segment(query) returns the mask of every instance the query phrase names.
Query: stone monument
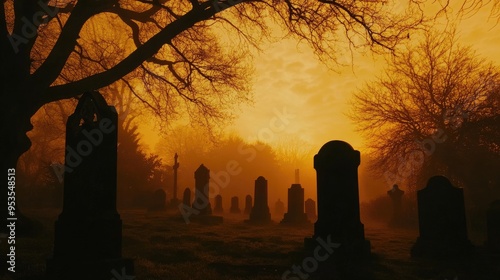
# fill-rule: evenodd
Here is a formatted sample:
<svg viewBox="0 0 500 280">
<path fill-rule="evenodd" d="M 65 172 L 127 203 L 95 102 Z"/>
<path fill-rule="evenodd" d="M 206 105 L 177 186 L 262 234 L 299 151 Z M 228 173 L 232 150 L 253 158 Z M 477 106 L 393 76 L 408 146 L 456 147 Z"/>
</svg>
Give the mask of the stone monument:
<svg viewBox="0 0 500 280">
<path fill-rule="evenodd" d="M 444 257 L 455 257 L 467 255 L 473 252 L 473 247 L 468 238 L 465 211 L 463 189 L 454 187 L 447 177 L 441 176 L 434 176 L 429 179 L 426 187 L 417 192 L 419 224 L 419 229 L 420 235 L 411 250 L 412 257 L 435 257 L 439 258 Z"/>
<path fill-rule="evenodd" d="M 222 200 L 222 196 L 221 195 L 217 195 L 215 198 L 214 214 L 222 214 L 223 212 Z"/>
<path fill-rule="evenodd" d="M 271 218 L 270 211 L 268 205 L 268 191 L 267 180 L 263 176 L 259 176 L 255 182 L 255 187 L 254 196 L 255 200 L 251 211 L 249 220 L 246 220 L 246 222 L 254 224 L 263 224 L 272 223 Z"/>
<path fill-rule="evenodd" d="M 252 199 L 251 195 L 246 195 L 245 200 L 245 204 L 244 213 L 245 215 L 249 215 L 251 213 L 252 205 Z"/>
<path fill-rule="evenodd" d="M 360 152 L 355 150 L 348 143 L 338 140 L 334 140 L 323 145 L 319 151 L 314 157 L 314 167 L 317 173 L 317 180 L 318 218 L 314 226 L 314 233 L 313 238 L 305 238 L 305 244 L 307 248 L 314 248 L 317 244 L 317 239 L 327 240 L 340 245 L 333 254 L 347 256 L 350 258 L 364 258 L 370 256 L 370 242 L 365 239 L 364 230 L 364 226 L 361 222 L 360 217 L 358 185 L 358 167 L 360 163 Z"/>
<path fill-rule="evenodd" d="M 240 214 L 241 212 L 241 210 L 239 206 L 239 200 L 237 196 L 235 196 L 231 198 L 231 202 L 230 213 L 236 214 Z"/>
<path fill-rule="evenodd" d="M 133 260 L 122 258 L 122 222 L 116 208 L 117 172 L 117 114 L 115 108 L 108 105 L 98 91 L 84 93 L 81 97 L 75 111 L 68 119 L 66 127 L 66 141 L 63 209 L 55 224 L 54 254 L 47 262 L 47 274 L 50 279 L 87 279 L 108 280 L 113 278 L 116 273 L 129 276 L 134 274 Z"/>
<path fill-rule="evenodd" d="M 403 223 L 403 219 L 402 215 L 401 206 L 402 197 L 404 193 L 404 191 L 400 190 L 397 184 L 394 184 L 391 190 L 387 191 L 387 193 L 391 199 L 392 203 L 392 208 L 393 212 L 392 217 L 389 223 L 390 225 L 397 226 L 402 224 Z"/>
</svg>

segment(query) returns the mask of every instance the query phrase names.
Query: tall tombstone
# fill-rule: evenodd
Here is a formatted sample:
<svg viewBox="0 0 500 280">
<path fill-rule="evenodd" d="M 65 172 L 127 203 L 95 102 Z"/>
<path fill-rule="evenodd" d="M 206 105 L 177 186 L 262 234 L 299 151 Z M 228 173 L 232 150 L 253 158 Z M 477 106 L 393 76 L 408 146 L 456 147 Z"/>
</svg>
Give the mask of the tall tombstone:
<svg viewBox="0 0 500 280">
<path fill-rule="evenodd" d="M 344 141 L 334 140 L 323 145 L 319 151 L 314 157 L 314 167 L 317 173 L 318 218 L 314 226 L 314 233 L 313 238 L 306 238 L 305 243 L 306 247 L 313 248 L 317 245 L 317 240 L 321 238 L 324 242 L 328 240 L 341 246 L 334 251 L 339 255 L 348 255 L 355 258 L 361 258 L 370 256 L 370 242 L 365 238 L 364 231 L 364 226 L 361 222 L 360 217 L 359 202 L 358 179 L 358 167 L 360 163 L 360 152 Z"/>
<path fill-rule="evenodd" d="M 252 199 L 251 195 L 246 195 L 245 200 L 245 204 L 244 213 L 245 215 L 249 215 L 251 213 L 252 205 Z"/>
<path fill-rule="evenodd" d="M 271 222 L 271 216 L 270 211 L 268 205 L 268 189 L 267 180 L 263 176 L 260 176 L 256 179 L 255 183 L 254 200 L 254 204 L 250 213 L 250 218 L 246 222 L 257 224 L 265 224 Z"/>
<path fill-rule="evenodd" d="M 163 189 L 159 189 L 152 193 L 148 207 L 149 212 L 150 211 L 158 211 L 165 210 L 166 202 L 166 194 L 164 190 Z"/>
<path fill-rule="evenodd" d="M 179 154 L 175 153 L 174 158 L 174 163 L 173 168 L 174 172 L 173 181 L 173 194 L 172 203 L 175 204 L 178 202 L 177 193 L 177 188 L 178 174 L 177 172 L 180 165 L 178 161 L 178 155 Z"/>
<path fill-rule="evenodd" d="M 186 188 L 184 191 L 183 196 L 183 204 L 187 206 L 191 205 L 191 192 L 190 188 Z"/>
<path fill-rule="evenodd" d="M 279 199 L 278 199 L 275 204 L 274 209 L 274 215 L 277 217 L 282 217 L 284 215 L 285 211 L 285 206 L 283 202 Z"/>
<path fill-rule="evenodd" d="M 389 223 L 391 225 L 398 226 L 396 225 L 401 225 L 403 221 L 403 218 L 401 209 L 401 205 L 402 197 L 404 193 L 404 191 L 400 190 L 397 184 L 394 184 L 391 190 L 387 191 L 388 196 L 389 196 L 392 202 L 392 210 L 393 212 L 392 217 Z"/>
<path fill-rule="evenodd" d="M 199 215 L 212 215 L 212 210 L 211 205 L 209 199 L 209 181 L 210 177 L 209 174 L 209 170 L 202 163 L 196 171 L 194 175 L 195 179 L 195 196 L 192 208 L 199 211 Z"/>
<path fill-rule="evenodd" d="M 87 92 L 82 95 L 74 112 L 68 119 L 66 126 L 66 140 L 63 209 L 55 224 L 54 254 L 47 262 L 47 273 L 50 279 L 112 279 L 116 273 L 120 274 L 133 275 L 134 269 L 132 260 L 122 258 L 122 222 L 116 208 L 117 170 L 117 114 L 114 106 L 109 106 L 99 92 Z"/>
<path fill-rule="evenodd" d="M 490 204 L 489 208 L 487 212 L 487 238 L 486 245 L 489 251 L 495 253 L 500 253 L 500 200 L 496 200 Z"/>
<path fill-rule="evenodd" d="M 213 209 L 214 214 L 219 214 L 223 213 L 222 198 L 222 196 L 221 195 L 217 195 L 215 198 L 215 202 L 214 211 Z"/>
<path fill-rule="evenodd" d="M 239 198 L 236 196 L 235 196 L 231 198 L 231 202 L 230 213 L 236 214 L 240 214 L 241 212 L 241 210 L 239 206 Z"/>
<path fill-rule="evenodd" d="M 466 255 L 472 253 L 473 247 L 468 238 L 465 211 L 463 189 L 454 187 L 447 177 L 441 176 L 434 176 L 429 179 L 425 188 L 417 192 L 419 224 L 419 236 L 411 251 L 412 257 L 450 257 Z"/>
<path fill-rule="evenodd" d="M 284 219 L 280 222 L 283 224 L 304 224 L 309 223 L 306 213 L 304 211 L 304 190 L 299 183 L 294 183 L 288 190 L 288 212 L 284 214 Z"/>
<path fill-rule="evenodd" d="M 307 216 L 309 221 L 314 222 L 315 222 L 317 218 L 316 209 L 316 202 L 310 198 L 306 200 L 304 204 L 305 204 L 305 212 Z"/>
</svg>

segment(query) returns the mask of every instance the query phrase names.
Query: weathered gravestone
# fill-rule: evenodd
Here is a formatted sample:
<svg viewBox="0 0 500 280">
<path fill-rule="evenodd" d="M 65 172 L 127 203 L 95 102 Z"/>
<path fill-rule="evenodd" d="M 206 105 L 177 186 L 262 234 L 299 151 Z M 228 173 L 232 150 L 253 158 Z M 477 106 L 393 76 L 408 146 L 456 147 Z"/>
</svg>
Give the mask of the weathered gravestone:
<svg viewBox="0 0 500 280">
<path fill-rule="evenodd" d="M 241 212 L 241 210 L 239 206 L 239 200 L 237 196 L 235 196 L 231 198 L 231 202 L 230 213 L 236 214 L 240 214 Z"/>
<path fill-rule="evenodd" d="M 191 192 L 190 188 L 186 188 L 184 191 L 183 196 L 183 204 L 187 206 L 191 205 Z"/>
<path fill-rule="evenodd" d="M 426 187 L 417 192 L 419 224 L 419 229 L 420 235 L 411 250 L 412 257 L 450 257 L 466 255 L 472 253 L 473 247 L 468 238 L 467 233 L 463 189 L 454 187 L 446 177 L 442 176 L 434 176 L 429 179 Z"/>
<path fill-rule="evenodd" d="M 403 218 L 401 209 L 401 205 L 402 197 L 404 193 L 404 191 L 400 190 L 397 184 L 393 185 L 393 186 L 391 190 L 387 191 L 387 193 L 391 199 L 392 203 L 392 208 L 393 212 L 392 217 L 389 223 L 391 225 L 398 226 L 396 225 L 401 225 L 403 221 Z"/>
<path fill-rule="evenodd" d="M 215 198 L 215 202 L 214 211 L 215 214 L 219 214 L 223 213 L 222 198 L 222 196 L 221 195 L 217 195 Z"/>
<path fill-rule="evenodd" d="M 88 92 L 82 95 L 74 113 L 68 118 L 66 129 L 65 171 L 64 180 L 64 199 L 62 212 L 55 223 L 54 256 L 47 261 L 47 273 L 50 279 L 111 279 L 117 274 L 124 275 L 133 275 L 133 260 L 122 258 L 122 222 L 116 208 L 117 170 L 117 114 L 115 108 L 108 105 L 102 96 L 97 92 Z"/>
<path fill-rule="evenodd" d="M 365 239 L 364 230 L 364 226 L 361 222 L 360 218 L 358 184 L 358 167 L 360 163 L 360 153 L 352 148 L 348 143 L 336 140 L 327 143 L 322 146 L 317 155 L 314 156 L 314 167 L 317 173 L 318 218 L 314 226 L 314 233 L 313 238 L 306 238 L 305 243 L 306 247 L 311 249 L 318 245 L 319 240 L 341 245 L 336 248 L 334 254 L 339 255 L 345 255 L 355 258 L 366 257 L 370 255 L 370 242 Z"/>
<path fill-rule="evenodd" d="M 263 176 L 259 176 L 255 182 L 254 200 L 254 204 L 251 211 L 249 220 L 246 220 L 246 222 L 256 224 L 262 224 L 271 223 L 271 217 L 268 205 L 268 191 L 267 180 Z"/>
<path fill-rule="evenodd" d="M 178 204 L 177 191 L 177 181 L 178 169 L 180 165 L 178 161 L 178 155 L 179 154 L 175 153 L 174 158 L 174 163 L 173 168 L 174 172 L 173 183 L 173 196 L 171 201 L 172 203 L 172 205 L 174 205 Z"/>
<path fill-rule="evenodd" d="M 252 205 L 252 199 L 251 195 L 247 195 L 245 198 L 245 204 L 244 213 L 245 215 L 249 215 L 251 213 Z"/>
<path fill-rule="evenodd" d="M 277 218 L 278 217 L 282 218 L 285 212 L 285 206 L 283 202 L 279 199 L 278 199 L 275 204 L 274 207 L 274 214 Z"/>
<path fill-rule="evenodd" d="M 305 224 L 309 223 L 306 213 L 304 211 L 304 190 L 300 184 L 296 183 L 291 186 L 288 190 L 288 212 L 284 214 L 284 219 L 280 222 L 283 224 L 290 224 L 290 225 L 294 224 L 298 225 Z"/>
<path fill-rule="evenodd" d="M 187 222 L 190 220 L 198 222 L 205 224 L 219 224 L 223 222 L 223 217 L 219 216 L 212 216 L 212 210 L 211 205 L 209 199 L 209 189 L 210 171 L 202 163 L 199 168 L 195 172 L 195 196 L 194 201 L 191 208 L 187 212 L 183 212 L 183 217 Z"/>
<path fill-rule="evenodd" d="M 192 207 L 194 209 L 201 215 L 212 215 L 212 210 L 211 205 L 209 199 L 209 180 L 210 178 L 209 173 L 209 169 L 202 164 L 201 164 L 194 174 L 195 180 L 195 192 L 194 201 Z"/>
<path fill-rule="evenodd" d="M 500 253 L 500 200 L 496 200 L 490 204 L 490 206 L 487 212 L 487 240 L 486 245 L 489 251 L 495 253 Z"/>
<path fill-rule="evenodd" d="M 148 210 L 151 211 L 158 211 L 165 210 L 166 202 L 166 194 L 164 190 L 162 189 L 158 189 L 151 195 L 150 202 L 148 206 Z"/>
<path fill-rule="evenodd" d="M 317 218 L 316 209 L 316 202 L 310 198 L 305 201 L 305 212 L 310 222 L 315 222 Z"/>
</svg>

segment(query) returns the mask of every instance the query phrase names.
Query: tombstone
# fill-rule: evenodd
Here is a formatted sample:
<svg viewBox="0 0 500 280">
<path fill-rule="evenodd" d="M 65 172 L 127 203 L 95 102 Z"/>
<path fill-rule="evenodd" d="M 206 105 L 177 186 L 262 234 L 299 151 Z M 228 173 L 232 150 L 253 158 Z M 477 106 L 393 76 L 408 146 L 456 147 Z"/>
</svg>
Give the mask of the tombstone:
<svg viewBox="0 0 500 280">
<path fill-rule="evenodd" d="M 166 202 L 166 194 L 164 190 L 162 189 L 157 189 L 151 196 L 148 208 L 149 211 L 158 211 L 165 210 Z"/>
<path fill-rule="evenodd" d="M 310 222 L 315 222 L 317 218 L 316 211 L 316 202 L 310 198 L 306 200 L 304 204 L 305 204 L 305 212 Z"/>
<path fill-rule="evenodd" d="M 401 202 L 404 191 L 400 190 L 397 184 L 394 184 L 391 190 L 387 191 L 387 193 L 391 199 L 392 203 L 392 208 L 393 212 L 392 217 L 389 223 L 389 224 L 394 226 L 401 225 L 403 222 L 403 218 L 401 208 Z"/>
<path fill-rule="evenodd" d="M 254 199 L 255 197 L 254 204 L 250 213 L 250 218 L 246 222 L 254 224 L 264 224 L 271 223 L 271 217 L 268 205 L 268 195 L 267 180 L 263 176 L 259 176 L 255 182 Z"/>
<path fill-rule="evenodd" d="M 463 189 L 454 187 L 446 177 L 442 176 L 434 176 L 429 179 L 425 188 L 417 192 L 419 224 L 419 236 L 411 251 L 412 257 L 450 257 L 466 255 L 472 253 L 473 247 L 468 238 L 467 233 Z"/>
<path fill-rule="evenodd" d="M 212 215 L 212 210 L 211 205 L 209 199 L 209 170 L 202 163 L 195 172 L 195 196 L 192 208 L 199 212 L 200 215 Z"/>
<path fill-rule="evenodd" d="M 245 215 L 249 215 L 251 213 L 252 205 L 252 199 L 251 195 L 247 195 L 245 198 L 245 204 L 244 213 Z"/>
<path fill-rule="evenodd" d="M 305 224 L 309 223 L 307 216 L 304 211 L 304 190 L 300 184 L 296 183 L 291 186 L 288 190 L 288 212 L 284 214 L 284 217 L 280 224 Z"/>
<path fill-rule="evenodd" d="M 222 197 L 221 195 L 217 195 L 215 198 L 215 204 L 214 211 L 212 211 L 216 214 L 220 214 L 223 213 L 222 201 Z"/>
<path fill-rule="evenodd" d="M 191 190 L 188 188 L 187 187 L 184 191 L 183 196 L 183 204 L 187 206 L 191 205 Z"/>
<path fill-rule="evenodd" d="M 285 207 L 283 202 L 279 199 L 275 202 L 274 213 L 276 217 L 283 217 L 283 216 L 285 212 Z"/>
<path fill-rule="evenodd" d="M 178 155 L 179 154 L 175 153 L 174 158 L 174 163 L 173 168 L 174 172 L 173 181 L 173 193 L 172 204 L 174 205 L 178 203 L 177 192 L 177 172 L 180 165 L 178 161 Z"/>
<path fill-rule="evenodd" d="M 204 224 L 219 224 L 223 222 L 223 216 L 216 216 L 212 215 L 212 210 L 211 205 L 209 199 L 209 187 L 210 171 L 202 163 L 199 168 L 195 172 L 195 198 L 189 213 L 187 216 L 183 213 L 183 218 L 187 221 L 191 220 L 197 222 Z M 222 210 L 222 202 L 220 207 Z"/>
<path fill-rule="evenodd" d="M 332 243 L 341 244 L 335 249 L 334 254 L 348 256 L 351 258 L 362 258 L 370 256 L 370 242 L 365 239 L 364 230 L 364 226 L 361 222 L 360 217 L 359 202 L 358 179 L 358 167 L 360 163 L 360 152 L 354 149 L 346 142 L 336 140 L 325 143 L 314 157 L 314 167 L 317 173 L 318 218 L 314 226 L 314 234 L 312 238 L 305 238 L 305 246 L 310 249 L 314 248 L 318 245 L 317 240 L 321 239 L 324 241 L 331 240 Z"/>
<path fill-rule="evenodd" d="M 493 253 L 500 253 L 500 200 L 496 200 L 490 204 L 490 206 L 487 212 L 487 238 L 486 245 L 489 251 Z"/>
<path fill-rule="evenodd" d="M 231 202 L 230 213 L 236 214 L 240 214 L 241 213 L 241 209 L 239 207 L 239 200 L 237 196 L 235 196 L 231 198 Z"/>
<path fill-rule="evenodd" d="M 117 172 L 117 114 L 115 108 L 108 105 L 102 96 L 97 92 L 87 92 L 82 95 L 74 112 L 68 119 L 66 126 L 66 140 L 63 209 L 55 223 L 54 254 L 47 262 L 47 273 L 49 279 L 112 279 L 115 273 L 129 275 L 134 275 L 133 260 L 122 258 L 122 222 L 116 208 Z"/>
</svg>

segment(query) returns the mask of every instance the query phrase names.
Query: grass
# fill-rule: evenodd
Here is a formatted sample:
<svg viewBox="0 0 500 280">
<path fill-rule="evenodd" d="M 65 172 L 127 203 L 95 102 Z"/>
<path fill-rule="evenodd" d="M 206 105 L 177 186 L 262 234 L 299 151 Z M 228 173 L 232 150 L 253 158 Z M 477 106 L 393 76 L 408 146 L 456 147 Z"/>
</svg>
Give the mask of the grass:
<svg viewBox="0 0 500 280">
<path fill-rule="evenodd" d="M 223 224 L 210 226 L 193 223 L 187 224 L 173 212 L 154 212 L 125 210 L 120 212 L 123 223 L 123 256 L 135 260 L 136 279 L 146 280 L 150 279 L 201 280 L 239 280 L 247 279 L 258 280 L 281 279 L 284 272 L 291 269 L 292 265 L 300 265 L 305 258 L 312 255 L 304 251 L 304 237 L 310 237 L 313 233 L 313 225 L 300 228 L 288 227 L 275 224 L 264 226 L 253 226 L 243 223 L 244 216 L 226 216 Z M 370 261 L 345 263 L 342 270 L 327 259 L 308 279 L 340 279 L 337 271 L 349 271 L 348 276 L 341 279 L 361 280 L 368 279 L 392 280 L 449 279 L 500 280 L 500 258 L 491 257 L 480 250 L 471 258 L 462 260 L 417 260 L 410 258 L 409 252 L 418 235 L 417 231 L 409 229 L 391 229 L 375 224 L 365 224 L 365 235 L 371 242 L 372 257 Z M 60 210 L 51 209 L 35 210 L 25 210 L 27 216 L 35 218 L 43 224 L 45 229 L 41 235 L 34 237 L 18 237 L 16 244 L 16 273 L 4 275 L 2 279 L 41 279 L 45 272 L 45 261 L 51 254 L 53 242 L 53 225 Z M 294 275 L 284 279 L 296 280 L 301 278 Z M 6 244 L 2 239 L 1 249 L 6 251 Z M 482 240 L 473 240 L 478 245 Z"/>
</svg>

